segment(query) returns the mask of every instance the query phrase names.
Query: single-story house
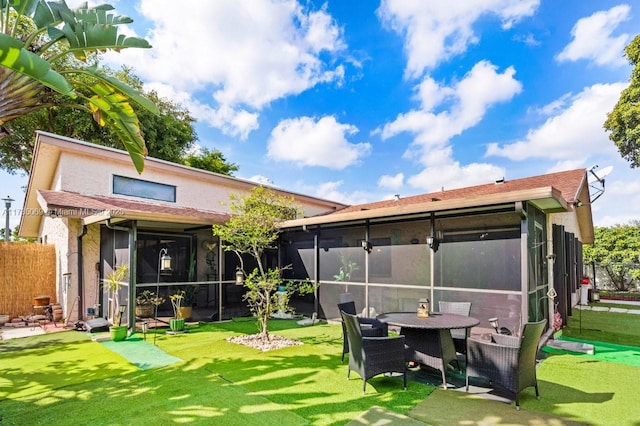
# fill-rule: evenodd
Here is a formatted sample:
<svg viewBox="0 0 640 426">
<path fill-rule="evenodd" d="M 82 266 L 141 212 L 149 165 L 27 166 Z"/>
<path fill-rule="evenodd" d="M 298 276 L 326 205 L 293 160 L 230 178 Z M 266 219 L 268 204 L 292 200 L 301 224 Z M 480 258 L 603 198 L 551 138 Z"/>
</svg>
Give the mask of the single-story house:
<svg viewBox="0 0 640 426">
<path fill-rule="evenodd" d="M 338 318 L 337 304 L 347 293 L 366 314 L 399 311 L 415 311 L 419 298 L 428 298 L 435 311 L 438 301 L 472 301 L 471 314 L 488 326 L 487 318 L 498 317 L 502 325 L 516 331 L 524 321 L 550 317 L 554 305 L 565 318 L 576 301 L 582 269 L 582 244 L 592 244 L 594 235 L 586 169 L 581 169 L 499 182 L 353 206 L 274 188 L 278 193 L 293 196 L 304 215 L 282 223 L 279 250 L 269 256 L 269 264 L 290 265 L 287 278 L 313 280 L 317 292 L 292 301 L 299 313 L 310 315 L 315 311 L 320 318 Z M 112 317 L 113 298 L 100 285 L 112 270 L 122 264 L 130 265 L 130 276 L 120 295 L 120 302 L 128 306 L 127 322 L 133 325 L 135 296 L 147 288 L 167 296 L 177 289 L 188 287 L 199 289 L 193 302 L 195 319 L 219 320 L 248 313 L 242 299 L 242 288 L 234 283 L 238 261 L 233 254 L 224 252 L 211 234 L 211 224 L 224 222 L 229 216 L 229 193 L 247 194 L 256 183 L 150 158 L 146 160 L 144 173 L 137 175 L 126 152 L 38 131 L 19 235 L 39 238 L 40 242 L 56 244 L 58 295 L 68 319 L 86 319 L 92 316 Z M 160 258 L 165 251 L 171 257 L 172 271 L 160 271 Z M 556 289 L 557 297 L 549 298 L 550 288 Z M 170 311 L 168 301 L 159 310 Z"/>
</svg>

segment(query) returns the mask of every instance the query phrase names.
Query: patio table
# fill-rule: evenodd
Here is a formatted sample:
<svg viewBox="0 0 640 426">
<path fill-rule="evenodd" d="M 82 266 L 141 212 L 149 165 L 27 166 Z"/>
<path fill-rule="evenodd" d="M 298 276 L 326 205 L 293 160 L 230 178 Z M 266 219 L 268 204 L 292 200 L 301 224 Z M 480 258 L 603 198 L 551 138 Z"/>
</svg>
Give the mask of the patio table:
<svg viewBox="0 0 640 426">
<path fill-rule="evenodd" d="M 450 329 L 467 329 L 479 324 L 479 320 L 472 317 L 446 313 L 433 313 L 427 318 L 419 318 L 415 312 L 400 312 L 377 315 L 377 319 L 388 324 L 400 327 L 400 334 L 405 335 L 405 356 L 408 361 L 413 361 L 436 369 L 442 372 L 443 388 L 447 388 L 445 373 L 448 365 L 457 358 L 453 340 L 450 333 Z"/>
</svg>

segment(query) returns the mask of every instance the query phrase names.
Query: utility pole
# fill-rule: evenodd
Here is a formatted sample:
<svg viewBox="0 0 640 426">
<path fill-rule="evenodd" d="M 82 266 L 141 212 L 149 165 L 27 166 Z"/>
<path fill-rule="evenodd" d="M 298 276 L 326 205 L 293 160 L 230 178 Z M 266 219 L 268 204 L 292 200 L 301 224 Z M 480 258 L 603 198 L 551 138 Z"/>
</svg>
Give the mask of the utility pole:
<svg viewBox="0 0 640 426">
<path fill-rule="evenodd" d="M 4 236 L 5 242 L 9 242 L 10 230 L 10 209 L 12 204 L 11 203 L 16 200 L 14 200 L 8 196 L 6 198 L 1 199 L 5 202 L 6 214 L 6 219 L 5 234 Z"/>
</svg>

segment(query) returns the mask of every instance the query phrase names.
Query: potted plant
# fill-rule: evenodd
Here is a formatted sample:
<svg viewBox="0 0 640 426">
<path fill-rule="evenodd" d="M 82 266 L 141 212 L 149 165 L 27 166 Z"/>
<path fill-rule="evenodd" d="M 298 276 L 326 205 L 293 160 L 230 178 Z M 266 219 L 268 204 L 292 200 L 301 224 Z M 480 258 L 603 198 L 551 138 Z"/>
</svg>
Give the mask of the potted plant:
<svg viewBox="0 0 640 426">
<path fill-rule="evenodd" d="M 164 302 L 164 298 L 156 295 L 153 291 L 148 290 L 144 290 L 138 294 L 136 298 L 136 302 L 135 313 L 137 317 L 144 318 L 149 318 L 154 316 L 155 307 L 160 305 Z"/>
<path fill-rule="evenodd" d="M 106 276 L 105 287 L 109 292 L 111 292 L 114 303 L 114 309 L 111 313 L 114 320 L 112 325 L 109 328 L 112 340 L 115 341 L 121 341 L 126 339 L 128 326 L 121 324 L 123 314 L 126 307 L 124 304 L 121 308 L 119 301 L 119 291 L 127 277 L 129 268 L 128 265 L 120 265 L 114 269 Z"/>
<path fill-rule="evenodd" d="M 184 298 L 185 292 L 184 290 L 180 290 L 170 296 L 170 300 L 173 308 L 174 316 L 169 321 L 170 330 L 175 333 L 176 332 L 183 332 L 185 328 L 185 318 L 182 317 L 182 313 L 180 309 Z"/>
<path fill-rule="evenodd" d="M 195 304 L 197 295 L 200 290 L 200 287 L 196 285 L 187 285 L 181 290 L 183 293 L 183 297 L 180 308 L 182 318 L 187 319 L 191 318 L 193 305 Z"/>
</svg>

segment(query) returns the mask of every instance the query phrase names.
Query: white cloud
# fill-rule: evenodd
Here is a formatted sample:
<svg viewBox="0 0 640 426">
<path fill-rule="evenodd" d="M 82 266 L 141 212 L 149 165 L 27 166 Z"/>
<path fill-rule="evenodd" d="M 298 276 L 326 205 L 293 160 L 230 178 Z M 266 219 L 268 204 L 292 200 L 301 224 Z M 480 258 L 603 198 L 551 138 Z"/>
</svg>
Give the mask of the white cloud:
<svg viewBox="0 0 640 426">
<path fill-rule="evenodd" d="M 433 164 L 428 166 L 421 172 L 409 178 L 408 182 L 412 187 L 417 188 L 426 192 L 437 191 L 444 188 L 445 190 L 483 184 L 500 179 L 506 176 L 503 168 L 487 163 L 474 163 L 462 166 L 459 162 L 453 160 L 449 157 L 441 164 Z"/>
<path fill-rule="evenodd" d="M 321 184 L 316 187 L 311 187 L 307 188 L 307 192 L 312 193 L 318 197 L 338 202 L 349 205 L 355 205 L 370 202 L 371 200 L 369 195 L 361 191 L 355 191 L 351 193 L 340 191 L 340 189 L 344 182 L 342 181 L 329 181 Z"/>
<path fill-rule="evenodd" d="M 380 132 L 383 139 L 387 139 L 404 132 L 409 132 L 416 135 L 414 143 L 422 148 L 423 163 L 431 163 L 428 158 L 434 146 L 441 146 L 447 143 L 452 137 L 477 124 L 483 117 L 487 109 L 494 104 L 507 101 L 520 92 L 522 88 L 521 83 L 514 78 L 515 71 L 511 66 L 502 73 L 498 73 L 495 66 L 488 62 L 482 61 L 475 65 L 467 75 L 453 87 L 440 87 L 427 76 L 418 87 L 422 108 L 399 115 L 393 122 L 385 124 Z M 437 99 L 442 102 L 446 100 L 451 102 L 451 109 L 433 114 L 432 109 L 439 106 L 424 96 L 429 93 L 437 93 Z"/>
<path fill-rule="evenodd" d="M 357 162 L 371 151 L 371 145 L 365 142 L 361 143 L 351 143 L 347 140 L 347 136 L 354 135 L 359 130 L 353 125 L 339 123 L 334 116 L 325 116 L 317 120 L 311 117 L 302 117 L 284 120 L 278 123 L 272 131 L 268 144 L 268 156 L 276 160 L 294 162 L 301 166 L 320 166 L 340 170 Z"/>
<path fill-rule="evenodd" d="M 572 160 L 584 163 L 589 156 L 608 155 L 616 148 L 608 139 L 603 126 L 607 113 L 613 108 L 626 84 L 622 83 L 598 84 L 586 88 L 580 93 L 571 98 L 568 107 L 549 118 L 540 127 L 530 130 L 523 140 L 501 146 L 497 143 L 490 143 L 486 152 L 486 156 L 499 156 L 518 161 L 534 158 L 543 158 L 560 161 Z"/>
<path fill-rule="evenodd" d="M 248 180 L 252 182 L 254 182 L 261 185 L 274 186 L 275 186 L 273 181 L 269 178 L 261 175 L 254 175 L 247 179 Z"/>
<path fill-rule="evenodd" d="M 383 128 L 378 131 L 383 139 L 387 139 L 406 131 L 415 135 L 412 145 L 405 153 L 405 157 L 416 158 L 425 167 L 423 171 L 406 180 L 413 187 L 428 191 L 482 183 L 504 177 L 504 169 L 487 163 L 474 163 L 463 165 L 453 159 L 452 147 L 448 144 L 451 138 L 476 125 L 484 117 L 486 110 L 496 103 L 508 101 L 522 90 L 522 85 L 514 77 L 515 71 L 511 66 L 500 74 L 494 65 L 486 61 L 481 61 L 474 66 L 464 78 L 451 87 L 442 86 L 426 76 L 417 88 L 417 98 L 421 108 L 399 115 L 393 122 L 385 124 Z M 446 102 L 450 108 L 437 113 L 431 111 Z"/>
<path fill-rule="evenodd" d="M 588 17 L 580 19 L 573 27 L 571 33 L 573 40 L 555 57 L 559 61 L 576 61 L 582 59 L 592 61 L 599 65 L 610 65 L 621 66 L 626 64 L 623 54 L 625 46 L 630 38 L 629 34 L 623 34 L 614 38 L 613 33 L 619 24 L 628 19 L 630 14 L 630 6 L 623 4 L 612 8 L 606 11 L 599 11 Z"/>
<path fill-rule="evenodd" d="M 149 50 L 134 49 L 121 55 L 118 60 L 128 62 L 145 81 L 156 82 L 172 86 L 176 92 L 187 92 L 199 96 L 200 104 L 189 102 L 188 106 L 196 109 L 193 113 L 227 134 L 244 137 L 257 128 L 258 113 L 272 101 L 300 93 L 319 84 L 328 83 L 340 84 L 344 76 L 344 66 L 334 61 L 346 48 L 341 29 L 324 6 L 318 10 L 308 10 L 294 0 L 244 0 L 218 0 L 214 2 L 194 0 L 183 0 L 177 8 L 175 2 L 167 0 L 141 0 L 139 10 L 150 23 L 152 29 L 146 36 L 154 48 Z M 213 107 L 202 97 L 206 94 L 213 100 Z"/>
<path fill-rule="evenodd" d="M 223 134 L 238 137 L 242 140 L 246 139 L 251 131 L 255 130 L 259 127 L 258 120 L 258 113 L 248 111 L 241 108 L 236 108 L 226 105 L 215 108 L 194 98 L 191 94 L 185 91 L 179 91 L 170 85 L 158 83 L 150 83 L 144 86 L 148 90 L 155 90 L 160 96 L 185 107 L 197 121 L 208 123 L 212 127 L 220 129 Z"/>
<path fill-rule="evenodd" d="M 381 176 L 378 181 L 378 185 L 383 188 L 390 189 L 398 189 L 402 188 L 404 181 L 404 173 L 399 173 L 393 176 L 387 175 Z"/>
<path fill-rule="evenodd" d="M 383 0 L 377 13 L 383 24 L 399 34 L 405 37 L 404 49 L 407 56 L 406 75 L 411 78 L 418 78 L 428 69 L 433 69 L 441 62 L 466 51 L 468 45 L 478 43 L 478 38 L 472 28 L 476 20 L 484 14 L 497 15 L 502 21 L 502 28 L 509 29 L 522 18 L 533 15 L 539 4 L 539 0 L 483 0 L 467 1 L 433 0 L 426 1 L 420 0 Z"/>
<path fill-rule="evenodd" d="M 621 159 L 621 162 L 610 175 L 606 177 L 606 188 L 604 194 L 592 205 L 592 209 L 594 217 L 594 224 L 597 226 L 611 226 L 630 223 L 633 220 L 640 220 L 640 181 L 640 177 L 637 172 L 629 168 Z M 624 203 L 618 203 L 614 200 L 625 200 Z"/>
</svg>

